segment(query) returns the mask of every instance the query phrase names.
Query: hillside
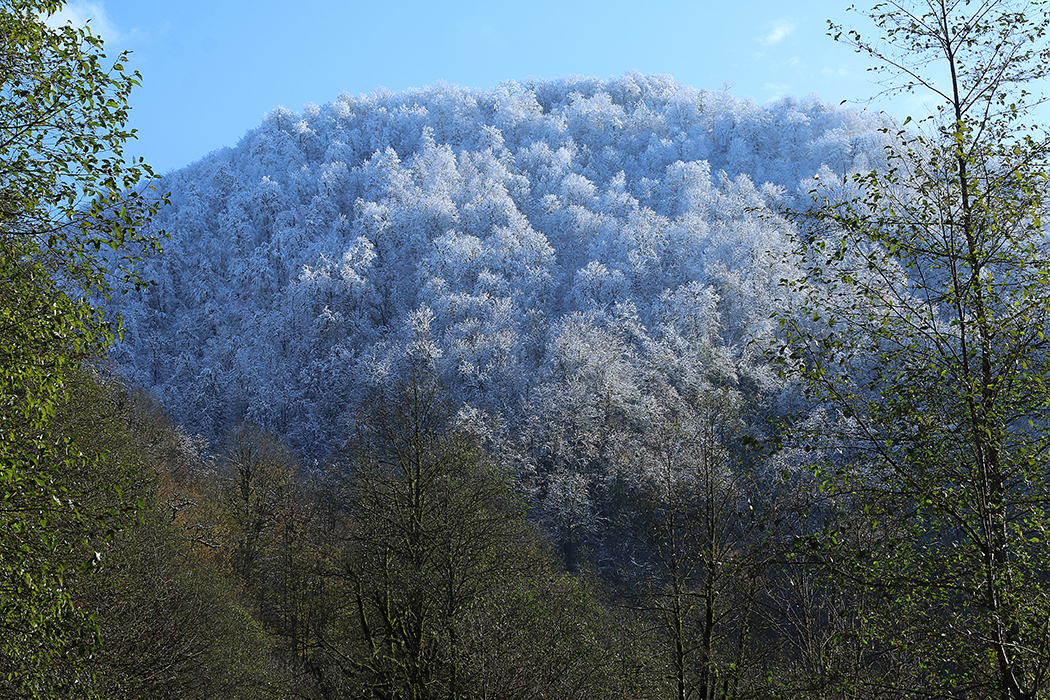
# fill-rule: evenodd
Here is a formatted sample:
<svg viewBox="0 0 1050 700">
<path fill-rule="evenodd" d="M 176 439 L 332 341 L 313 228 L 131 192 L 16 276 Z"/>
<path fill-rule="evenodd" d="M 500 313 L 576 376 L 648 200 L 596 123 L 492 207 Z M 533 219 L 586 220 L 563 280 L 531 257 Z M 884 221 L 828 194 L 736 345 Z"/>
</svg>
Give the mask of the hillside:
<svg viewBox="0 0 1050 700">
<path fill-rule="evenodd" d="M 879 163 L 884 118 L 810 99 L 787 98 L 764 106 L 680 85 L 665 77 L 630 74 L 610 81 L 575 77 L 551 82 L 506 83 L 485 92 L 444 85 L 398 94 L 347 95 L 296 114 L 279 107 L 241 141 L 163 179 L 173 202 L 153 223 L 172 235 L 164 255 L 150 260 L 143 272 L 156 286 L 118 299 L 127 331 L 112 355 L 126 376 L 155 393 L 182 424 L 216 442 L 235 422 L 248 419 L 284 437 L 305 456 L 322 457 L 347 434 L 358 397 L 370 382 L 396 376 L 407 347 L 430 356 L 452 389 L 455 402 L 479 412 L 498 433 L 552 444 L 561 432 L 584 444 L 614 410 L 619 422 L 645 419 L 660 391 L 686 395 L 711 382 L 774 401 L 778 390 L 760 357 L 771 335 L 769 312 L 783 302 L 780 278 L 792 275 L 785 222 L 770 210 L 806 204 L 817 171 L 839 178 Z"/>
</svg>

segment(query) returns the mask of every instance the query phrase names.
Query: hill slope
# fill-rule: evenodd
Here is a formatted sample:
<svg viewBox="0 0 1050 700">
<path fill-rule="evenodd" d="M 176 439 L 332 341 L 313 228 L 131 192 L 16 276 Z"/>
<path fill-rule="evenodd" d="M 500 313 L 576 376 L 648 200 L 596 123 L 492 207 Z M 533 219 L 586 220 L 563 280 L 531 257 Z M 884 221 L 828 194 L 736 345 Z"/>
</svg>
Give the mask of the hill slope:
<svg viewBox="0 0 1050 700">
<path fill-rule="evenodd" d="M 586 454 L 609 436 L 603 426 L 645 421 L 662 394 L 688 395 L 706 385 L 733 386 L 744 398 L 775 397 L 778 388 L 763 367 L 761 353 L 772 333 L 768 319 L 781 294 L 778 280 L 789 275 L 787 224 L 766 209 L 807 202 L 812 176 L 823 168 L 839 177 L 877 165 L 883 143 L 883 118 L 810 100 L 786 99 L 764 106 L 682 86 L 665 77 L 630 74 L 608 81 L 580 78 L 500 86 L 483 92 L 444 85 L 398 94 L 349 95 L 297 114 L 278 108 L 237 144 L 165 178 L 173 204 L 154 222 L 173 236 L 163 256 L 148 262 L 145 273 L 157 286 L 119 299 L 127 330 L 113 357 L 132 380 L 155 392 L 179 421 L 215 441 L 231 423 L 247 418 L 285 437 L 302 453 L 320 457 L 347 432 L 356 400 L 368 383 L 397 377 L 405 352 L 427 355 L 446 376 L 456 399 L 502 433 L 530 442 L 534 455 Z"/>
</svg>

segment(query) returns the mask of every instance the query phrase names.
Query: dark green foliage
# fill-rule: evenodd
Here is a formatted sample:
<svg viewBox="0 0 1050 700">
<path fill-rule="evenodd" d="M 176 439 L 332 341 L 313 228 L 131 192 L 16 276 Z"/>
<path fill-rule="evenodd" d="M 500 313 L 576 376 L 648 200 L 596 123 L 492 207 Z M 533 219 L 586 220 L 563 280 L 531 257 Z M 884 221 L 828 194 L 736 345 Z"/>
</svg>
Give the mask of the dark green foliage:
<svg viewBox="0 0 1050 700">
<path fill-rule="evenodd" d="M 650 670 L 636 654 L 611 644 L 613 626 L 589 587 L 553 568 L 550 553 L 527 524 L 523 504 L 514 491 L 512 478 L 487 456 L 475 437 L 458 425 L 441 389 L 429 373 L 417 372 L 413 382 L 375 390 L 361 432 L 347 448 L 347 460 L 317 479 L 312 537 L 319 541 L 310 572 L 293 577 L 299 593 L 313 594 L 312 605 L 300 607 L 308 633 L 295 639 L 301 693 L 322 698 L 529 698 L 533 697 L 588 698 L 621 692 Z"/>
<path fill-rule="evenodd" d="M 58 404 L 51 428 L 77 443 L 80 457 L 63 473 L 62 490 L 78 503 L 77 520 L 57 525 L 72 545 L 66 552 L 51 552 L 47 559 L 67 573 L 63 579 L 75 610 L 91 624 L 84 633 L 91 646 L 54 664 L 47 673 L 35 670 L 36 677 L 51 684 L 44 697 L 227 698 L 264 698 L 270 688 L 268 655 L 271 643 L 247 611 L 234 600 L 234 591 L 215 561 L 201 550 L 172 516 L 168 474 L 189 456 L 184 449 L 165 449 L 182 438 L 146 398 L 130 394 L 118 385 L 81 373 L 67 382 L 68 399 Z"/>
<path fill-rule="evenodd" d="M 157 509 L 152 511 L 108 552 L 107 563 L 92 580 L 89 603 L 100 621 L 101 642 L 93 658 L 101 697 L 170 698 L 256 698 L 273 696 L 268 669 L 271 643 L 256 620 L 235 601 L 233 589 L 213 561 L 205 560 Z"/>
</svg>

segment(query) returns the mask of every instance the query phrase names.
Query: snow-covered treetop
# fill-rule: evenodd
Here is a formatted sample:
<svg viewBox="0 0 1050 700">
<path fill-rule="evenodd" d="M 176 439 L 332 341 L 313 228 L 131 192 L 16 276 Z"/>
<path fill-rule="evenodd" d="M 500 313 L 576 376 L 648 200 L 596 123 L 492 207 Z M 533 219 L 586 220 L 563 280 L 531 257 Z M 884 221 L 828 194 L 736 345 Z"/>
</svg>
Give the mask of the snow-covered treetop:
<svg viewBox="0 0 1050 700">
<path fill-rule="evenodd" d="M 322 455 L 352 422 L 355 399 L 368 382 L 397 371 L 406 352 L 423 346 L 459 401 L 525 430 L 536 415 L 576 411 L 581 421 L 603 392 L 617 392 L 617 411 L 642 413 L 655 386 L 685 392 L 702 382 L 770 382 L 754 347 L 771 333 L 769 314 L 782 292 L 788 226 L 774 210 L 807 202 L 814 173 L 841 179 L 881 164 L 886 118 L 809 99 L 785 98 L 765 105 L 680 85 L 668 77 L 632 73 L 609 81 L 576 77 L 553 81 L 509 82 L 482 92 L 444 84 L 397 94 L 345 95 L 324 106 L 309 105 L 299 114 L 278 107 L 237 143 L 165 178 L 172 204 L 155 221 L 172 236 L 167 252 L 142 270 L 157 285 L 116 299 L 127 329 L 114 357 L 131 379 L 155 391 L 180 421 L 214 440 L 229 423 L 246 418 L 282 434 L 307 454 Z M 421 346 L 420 318 L 429 337 Z"/>
</svg>

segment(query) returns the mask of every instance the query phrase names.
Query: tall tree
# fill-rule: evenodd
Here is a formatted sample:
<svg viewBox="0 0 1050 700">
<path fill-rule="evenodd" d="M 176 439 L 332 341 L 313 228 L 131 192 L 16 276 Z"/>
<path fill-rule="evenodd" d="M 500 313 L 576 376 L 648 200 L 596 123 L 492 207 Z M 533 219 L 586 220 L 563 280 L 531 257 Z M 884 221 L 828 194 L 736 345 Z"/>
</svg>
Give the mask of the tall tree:
<svg viewBox="0 0 1050 700">
<path fill-rule="evenodd" d="M 742 424 L 739 395 L 734 390 L 707 386 L 690 402 L 668 395 L 663 398 L 667 405 L 641 442 L 629 450 L 635 457 L 620 478 L 620 511 L 615 519 L 626 536 L 628 551 L 625 557 L 626 600 L 650 618 L 661 630 L 677 698 L 726 699 L 744 696 L 752 691 L 753 669 L 761 655 L 755 648 L 756 612 L 767 555 L 759 528 L 764 530 L 757 486 L 734 448 Z"/>
<path fill-rule="evenodd" d="M 351 517 L 345 558 L 336 576 L 349 584 L 348 638 L 327 647 L 344 671 L 368 697 L 463 697 L 470 694 L 464 656 L 467 613 L 495 589 L 499 580 L 525 564 L 517 556 L 527 549 L 528 536 L 507 476 L 486 459 L 470 437 L 455 427 L 452 414 L 438 387 L 425 371 L 416 371 L 405 384 L 376 392 L 362 433 L 355 446 L 356 456 L 348 492 Z"/>
<path fill-rule="evenodd" d="M 257 599 L 264 600 L 263 580 L 266 576 L 266 561 L 273 558 L 279 529 L 288 517 L 294 489 L 295 458 L 285 446 L 254 424 L 242 423 L 230 430 L 222 462 L 226 472 L 222 495 L 224 526 L 231 570 L 247 591 L 251 591 Z"/>
<path fill-rule="evenodd" d="M 863 633 L 871 654 L 887 645 L 911 650 L 912 666 L 884 677 L 881 684 L 946 697 L 1036 698 L 1050 687 L 1050 598 L 1047 594 L 1050 457 L 1047 319 L 1050 309 L 1043 215 L 1048 137 L 1027 124 L 1030 82 L 1046 74 L 1050 57 L 1045 39 L 1050 20 L 1045 3 L 1008 0 L 893 0 L 876 5 L 870 14 L 881 35 L 877 42 L 832 25 L 830 34 L 877 60 L 894 90 L 923 90 L 938 106 L 916 132 L 900 131 L 889 151 L 889 168 L 840 183 L 818 182 L 816 209 L 798 216 L 805 278 L 792 283 L 804 314 L 781 316 L 788 337 L 786 357 L 828 409 L 819 439 L 827 457 L 819 470 L 847 517 L 807 541 L 831 573 L 887 600 L 880 622 Z M 874 693 L 880 680 L 865 685 Z"/>
<path fill-rule="evenodd" d="M 587 586 L 557 571 L 549 552 L 526 522 L 524 503 L 515 492 L 511 474 L 486 454 L 468 421 L 454 411 L 419 337 L 409 357 L 399 359 L 405 379 L 373 385 L 364 407 L 360 428 L 347 445 L 348 461 L 322 477 L 318 497 L 326 499 L 319 536 L 325 540 L 311 574 L 327 604 L 323 614 L 314 614 L 299 659 L 326 698 L 515 698 L 538 697 L 584 698 L 620 695 L 632 686 L 633 676 L 617 667 L 639 668 L 638 654 L 595 643 L 597 637 L 611 637 L 616 625 L 605 619 Z"/>
<path fill-rule="evenodd" d="M 130 263 L 157 248 L 157 238 L 139 231 L 159 205 L 139 187 L 152 175 L 145 163 L 125 161 L 123 146 L 135 133 L 127 128 L 129 95 L 139 76 L 125 68 L 125 55 L 107 63 L 101 40 L 86 28 L 49 29 L 44 20 L 64 4 L 55 0 L 3 0 L 0 9 L 0 409 L 0 684 L 30 697 L 43 696 L 76 681 L 77 673 L 49 674 L 53 659 L 89 649 L 90 633 L 62 581 L 68 575 L 58 557 L 75 546 L 76 531 L 57 527 L 57 522 L 78 522 L 81 506 L 64 487 L 64 473 L 76 469 L 81 456 L 67 437 L 50 429 L 56 406 L 66 389 L 66 378 L 83 360 L 100 354 L 114 332 L 89 300 L 110 291 L 112 281 L 139 283 Z"/>
</svg>

